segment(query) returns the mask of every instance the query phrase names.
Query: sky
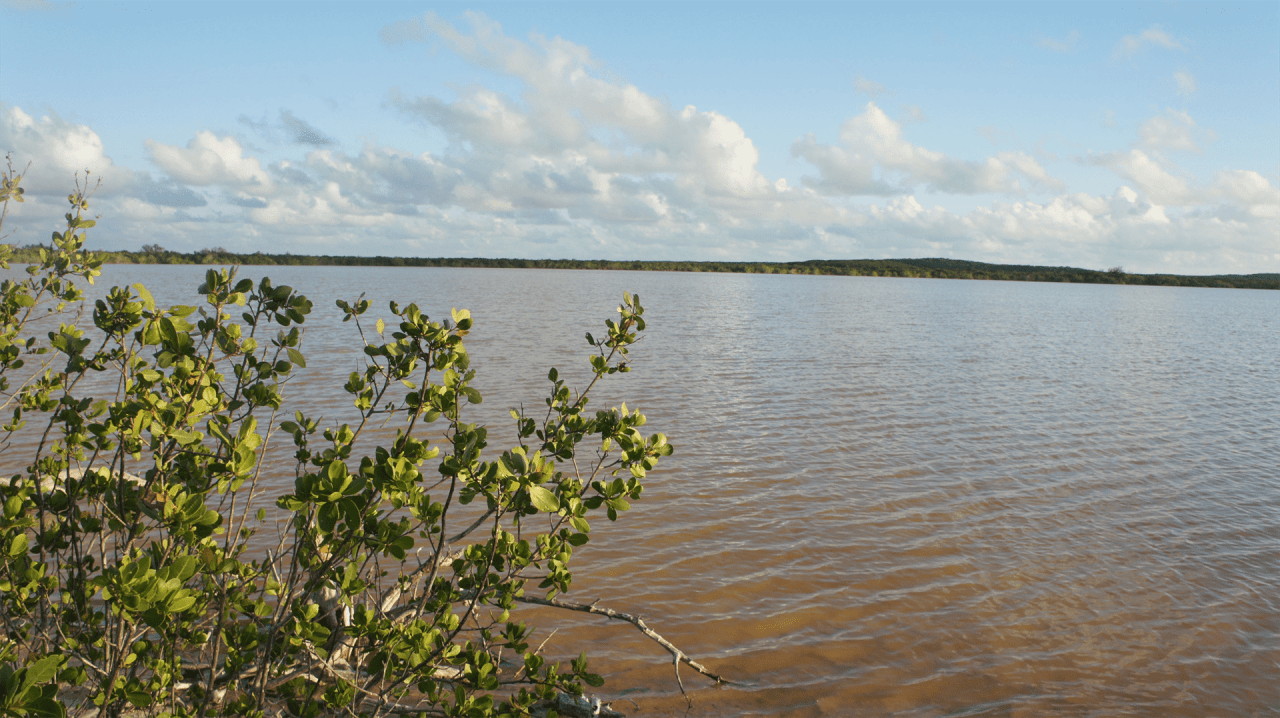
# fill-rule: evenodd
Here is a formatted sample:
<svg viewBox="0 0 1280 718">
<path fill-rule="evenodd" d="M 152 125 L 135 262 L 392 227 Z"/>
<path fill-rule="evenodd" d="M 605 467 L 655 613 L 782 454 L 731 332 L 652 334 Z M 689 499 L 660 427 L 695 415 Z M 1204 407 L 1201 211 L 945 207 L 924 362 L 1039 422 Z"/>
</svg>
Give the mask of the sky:
<svg viewBox="0 0 1280 718">
<path fill-rule="evenodd" d="M 11 207 L 3 230 L 9 243 L 45 242 L 60 220 L 78 171 L 100 181 L 92 201 L 91 249 L 136 249 L 147 243 L 185 252 L 206 248 L 305 254 L 738 261 L 921 257 L 1187 274 L 1280 272 L 1280 3 L 836 3 L 70 2 L 0 0 L 0 148 L 25 175 L 28 202 Z"/>
</svg>

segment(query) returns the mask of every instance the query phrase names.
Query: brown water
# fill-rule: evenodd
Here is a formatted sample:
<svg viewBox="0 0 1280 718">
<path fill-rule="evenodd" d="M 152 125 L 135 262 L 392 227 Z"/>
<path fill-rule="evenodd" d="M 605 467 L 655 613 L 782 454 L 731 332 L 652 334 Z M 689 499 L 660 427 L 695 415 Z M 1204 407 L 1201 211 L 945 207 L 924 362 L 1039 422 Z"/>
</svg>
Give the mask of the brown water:
<svg viewBox="0 0 1280 718">
<path fill-rule="evenodd" d="M 584 331 L 598 331 L 624 289 L 641 292 L 651 330 L 634 351 L 633 370 L 599 395 L 595 404 L 639 406 L 678 449 L 648 480 L 645 496 L 617 525 L 600 525 L 580 554 L 573 598 L 634 612 L 694 657 L 747 687 L 715 688 L 685 669 L 695 716 L 1280 716 L 1280 292 L 900 279 L 519 270 L 267 268 L 274 281 L 302 288 L 317 304 L 304 346 L 311 368 L 292 388 L 316 413 L 343 416 L 342 380 L 360 361 L 351 325 L 340 325 L 331 299 L 368 292 L 379 310 L 389 298 L 417 302 L 433 317 L 467 306 L 478 321 L 470 346 L 486 400 L 476 417 L 501 428 L 510 405 L 539 406 L 548 365 L 584 377 Z M 585 647 L 617 708 L 639 716 L 685 715 L 667 654 L 625 625 L 542 612 L 534 623 L 564 625 L 547 650 L 565 656 Z M 191 303 L 201 268 L 108 267 L 106 283 L 146 282 L 159 298 Z"/>
</svg>

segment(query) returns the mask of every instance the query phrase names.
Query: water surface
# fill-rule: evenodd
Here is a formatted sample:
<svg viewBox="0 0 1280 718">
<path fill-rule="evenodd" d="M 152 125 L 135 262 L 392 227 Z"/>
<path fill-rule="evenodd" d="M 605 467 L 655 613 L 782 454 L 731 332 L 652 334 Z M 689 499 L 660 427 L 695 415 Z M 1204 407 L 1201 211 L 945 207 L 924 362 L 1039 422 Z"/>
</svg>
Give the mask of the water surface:
<svg viewBox="0 0 1280 718">
<path fill-rule="evenodd" d="M 696 716 L 1276 716 L 1280 709 L 1280 292 L 908 279 L 530 270 L 271 267 L 246 269 L 303 289 L 317 304 L 303 346 L 311 368 L 291 387 L 315 415 L 344 417 L 343 376 L 360 366 L 359 341 L 331 303 L 366 291 L 383 318 L 387 299 L 417 302 L 433 318 L 466 306 L 478 321 L 470 343 L 485 400 L 475 416 L 491 423 L 494 447 L 513 443 L 506 408 L 540 406 L 549 365 L 580 380 L 586 375 L 584 331 L 600 332 L 623 289 L 641 292 L 650 329 L 633 351 L 632 372 L 607 385 L 592 405 L 638 405 L 677 448 L 648 479 L 644 498 L 614 526 L 602 521 L 580 554 L 572 598 L 643 614 L 651 626 L 717 671 L 748 686 L 714 689 L 685 669 Z M 542 619 L 568 622 L 547 648 L 554 655 L 575 655 L 584 644 L 617 707 L 638 715 L 685 714 L 667 654 L 626 625 L 540 613 Z M 144 282 L 162 299 L 192 303 L 202 268 L 110 266 L 106 283 Z"/>
</svg>

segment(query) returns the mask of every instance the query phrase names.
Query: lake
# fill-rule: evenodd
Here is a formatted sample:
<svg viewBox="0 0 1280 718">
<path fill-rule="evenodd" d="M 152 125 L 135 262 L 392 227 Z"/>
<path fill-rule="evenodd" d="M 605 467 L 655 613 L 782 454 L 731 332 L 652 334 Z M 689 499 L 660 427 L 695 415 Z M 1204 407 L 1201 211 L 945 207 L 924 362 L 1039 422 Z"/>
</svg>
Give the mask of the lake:
<svg viewBox="0 0 1280 718">
<path fill-rule="evenodd" d="M 801 276 L 532 270 L 264 267 L 241 272 L 301 288 L 315 303 L 303 346 L 310 366 L 289 389 L 312 412 L 335 420 L 347 415 L 341 384 L 362 359 L 353 325 L 341 324 L 332 300 L 369 293 L 371 318 L 387 317 L 386 300 L 415 301 L 432 317 L 447 318 L 450 307 L 468 307 L 477 321 L 469 343 L 484 400 L 472 416 L 490 424 L 491 448 L 514 444 L 508 407 L 540 407 L 550 365 L 578 382 L 587 375 L 585 331 L 600 333 L 624 289 L 641 293 L 649 329 L 632 352 L 632 371 L 605 385 L 591 406 L 638 406 L 677 449 L 647 479 L 645 496 L 615 525 L 597 521 L 592 542 L 577 553 L 572 598 L 635 613 L 690 655 L 746 687 L 713 687 L 688 669 L 681 671 L 694 703 L 689 716 L 1280 716 L 1280 291 Z M 534 623 L 563 625 L 546 650 L 557 657 L 586 648 L 616 708 L 638 715 L 685 715 L 667 654 L 626 624 L 543 612 Z M 204 268 L 107 266 L 100 284 L 145 282 L 161 301 L 191 303 Z"/>
</svg>

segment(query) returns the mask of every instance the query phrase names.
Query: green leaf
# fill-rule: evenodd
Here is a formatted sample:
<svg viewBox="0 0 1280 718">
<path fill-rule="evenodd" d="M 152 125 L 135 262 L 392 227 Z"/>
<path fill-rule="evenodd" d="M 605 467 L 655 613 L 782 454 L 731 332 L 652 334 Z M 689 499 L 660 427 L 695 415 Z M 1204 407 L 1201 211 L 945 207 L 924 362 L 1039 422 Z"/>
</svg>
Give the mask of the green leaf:
<svg viewBox="0 0 1280 718">
<path fill-rule="evenodd" d="M 297 349 L 291 348 L 287 348 L 287 353 L 291 362 L 300 367 L 306 368 L 307 364 L 302 354 Z"/>
<path fill-rule="evenodd" d="M 57 670 L 63 660 L 62 656 L 53 655 L 41 659 L 27 667 L 23 682 L 23 689 L 48 682 L 56 676 Z"/>
<path fill-rule="evenodd" d="M 558 512 L 560 505 L 558 499 L 551 491 L 539 486 L 530 486 L 528 490 L 530 498 L 532 504 L 541 511 L 551 513 Z"/>
<path fill-rule="evenodd" d="M 9 557 L 13 558 L 17 558 L 21 556 L 26 552 L 28 544 L 28 538 L 25 533 L 21 533 L 14 536 L 10 543 L 8 550 Z"/>
<path fill-rule="evenodd" d="M 378 334 L 382 334 L 385 328 L 385 324 L 382 318 L 378 318 L 375 324 L 375 330 Z"/>
<path fill-rule="evenodd" d="M 148 311 L 155 311 L 156 305 L 155 301 L 151 294 L 143 284 L 139 283 L 136 283 L 130 286 L 138 293 Z"/>
</svg>

